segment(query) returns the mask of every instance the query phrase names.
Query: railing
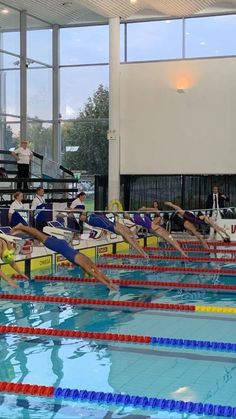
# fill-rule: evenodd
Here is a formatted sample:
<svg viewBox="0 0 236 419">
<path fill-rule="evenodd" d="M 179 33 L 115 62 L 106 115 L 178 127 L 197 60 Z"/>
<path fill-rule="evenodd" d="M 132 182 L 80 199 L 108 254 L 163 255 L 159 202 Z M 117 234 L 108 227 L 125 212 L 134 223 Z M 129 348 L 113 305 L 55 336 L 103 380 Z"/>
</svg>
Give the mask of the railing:
<svg viewBox="0 0 236 419">
<path fill-rule="evenodd" d="M 74 177 L 73 172 L 61 165 L 60 165 L 53 161 L 48 159 L 41 155 L 33 151 L 33 157 L 31 165 L 31 177 L 39 177 L 48 176 L 51 178 L 64 178 L 68 177 L 72 178 Z M 0 150 L 0 155 L 7 156 L 12 157 L 10 159 L 0 159 L 0 165 L 4 165 L 8 175 L 16 175 L 17 173 L 16 167 L 17 163 L 11 155 L 11 151 L 5 150 Z"/>
<path fill-rule="evenodd" d="M 16 192 L 17 188 L 17 181 L 27 182 L 28 188 L 23 191 L 25 198 L 27 198 L 23 201 L 27 203 L 31 202 L 35 194 L 35 189 L 40 186 L 44 187 L 45 193 L 45 197 L 47 201 L 54 202 L 58 202 L 67 201 L 71 199 L 75 198 L 78 192 L 78 185 L 79 181 L 75 178 L 57 179 L 53 179 L 38 177 L 40 178 L 24 178 L 20 179 L 16 178 L 0 178 L 0 201 L 5 204 L 10 204 L 13 199 L 12 195 Z"/>
</svg>

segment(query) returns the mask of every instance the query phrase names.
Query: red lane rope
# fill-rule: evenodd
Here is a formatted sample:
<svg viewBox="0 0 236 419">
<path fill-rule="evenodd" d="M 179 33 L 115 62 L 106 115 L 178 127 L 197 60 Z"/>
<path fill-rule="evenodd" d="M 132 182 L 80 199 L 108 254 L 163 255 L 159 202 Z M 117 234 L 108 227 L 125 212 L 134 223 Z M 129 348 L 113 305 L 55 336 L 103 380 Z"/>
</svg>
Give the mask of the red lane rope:
<svg viewBox="0 0 236 419">
<path fill-rule="evenodd" d="M 236 253 L 236 249 L 214 249 L 196 248 L 190 248 L 186 249 L 183 249 L 188 252 L 207 253 Z M 157 251 L 171 251 L 176 252 L 177 250 L 172 247 L 168 246 L 163 247 L 147 246 L 149 247 L 144 247 L 144 250 Z"/>
<path fill-rule="evenodd" d="M 184 289 L 182 288 L 193 289 L 200 289 L 213 290 L 232 291 L 236 291 L 236 285 L 204 284 L 186 283 L 172 282 L 168 282 L 137 280 L 131 280 L 112 279 L 113 283 L 121 286 L 128 287 L 126 286 L 141 287 L 170 288 L 177 288 Z M 73 282 L 86 283 L 101 284 L 98 280 L 94 278 L 82 278 L 70 276 L 64 276 L 42 275 L 36 275 L 33 279 L 40 281 L 56 281 Z M 20 279 L 22 275 L 16 274 L 11 276 L 13 277 L 11 278 Z"/>
<path fill-rule="evenodd" d="M 236 258 L 223 258 L 211 257 L 213 258 L 207 257 L 199 257 L 191 256 L 187 259 L 182 256 L 170 255 L 165 256 L 163 255 L 149 255 L 149 259 L 152 260 L 173 260 L 184 261 L 193 262 L 191 261 L 198 262 L 236 262 Z M 100 256 L 101 257 L 111 257 L 117 259 L 127 258 L 128 259 L 144 259 L 144 257 L 140 255 L 134 254 L 116 254 L 108 253 Z"/>
<path fill-rule="evenodd" d="M 3 325 L 5 326 L 0 326 L 0 333 L 10 333 L 23 334 L 38 335 L 51 336 L 71 338 L 84 338 L 102 340 L 130 342 L 143 343 L 151 343 L 151 336 L 142 336 L 132 335 L 118 334 L 102 332 L 88 332 L 76 330 L 57 329 L 43 328 L 26 327 L 14 326 L 7 326 Z"/>
<path fill-rule="evenodd" d="M 215 246 L 224 246 L 228 247 L 232 246 L 236 246 L 236 241 L 227 242 L 219 241 L 207 241 L 208 245 Z M 177 238 L 178 243 L 185 245 L 199 245 L 199 241 L 193 240 L 178 240 Z"/>
<path fill-rule="evenodd" d="M 3 392 L 30 395 L 48 397 L 53 397 L 55 389 L 54 387 L 45 386 L 37 385 L 24 384 L 20 383 L 0 382 L 0 392 Z"/>
<path fill-rule="evenodd" d="M 142 270 L 146 271 L 161 272 L 178 273 L 209 274 L 225 274 L 231 276 L 232 276 L 236 275 L 236 269 L 225 269 L 218 267 L 220 268 L 200 268 L 184 267 L 156 266 L 144 265 L 114 264 L 99 264 L 95 265 L 99 268 L 110 269 L 120 269 L 131 270 L 142 271 Z"/>
<path fill-rule="evenodd" d="M 123 301 L 111 300 L 91 299 L 71 298 L 67 297 L 47 296 L 20 295 L 14 294 L 0 294 L 0 299 L 23 301 L 41 302 L 52 303 L 63 303 L 71 305 L 88 305 L 111 306 L 137 308 L 157 309 L 162 310 L 192 311 L 195 311 L 195 306 L 191 305 L 176 304 L 162 303 L 154 303 L 138 301 Z"/>
</svg>

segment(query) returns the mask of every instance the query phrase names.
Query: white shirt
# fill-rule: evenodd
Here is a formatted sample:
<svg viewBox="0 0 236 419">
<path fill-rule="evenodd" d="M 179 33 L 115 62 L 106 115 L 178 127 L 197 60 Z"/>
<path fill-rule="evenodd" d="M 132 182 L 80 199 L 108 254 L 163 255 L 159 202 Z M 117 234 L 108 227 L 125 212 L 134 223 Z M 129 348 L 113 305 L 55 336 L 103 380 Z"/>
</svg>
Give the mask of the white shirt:
<svg viewBox="0 0 236 419">
<path fill-rule="evenodd" d="M 79 206 L 83 206 L 84 207 L 80 209 L 85 209 L 85 205 L 84 202 L 83 202 L 78 198 L 77 198 L 73 201 L 72 202 L 70 208 L 73 209 L 74 209 Z"/>
<path fill-rule="evenodd" d="M 13 214 L 14 213 L 16 209 L 24 209 L 24 205 L 20 202 L 16 200 L 14 200 L 10 206 L 9 210 L 9 214 Z"/>
<path fill-rule="evenodd" d="M 31 210 L 35 210 L 37 207 L 43 205 L 41 204 L 45 204 L 45 198 L 42 196 L 36 195 L 32 202 L 31 206 Z"/>
<path fill-rule="evenodd" d="M 17 163 L 20 164 L 28 164 L 28 166 L 30 162 L 30 158 L 32 154 L 31 150 L 28 148 L 24 149 L 23 147 L 19 147 L 13 152 L 18 155 L 19 160 L 17 160 Z"/>
</svg>

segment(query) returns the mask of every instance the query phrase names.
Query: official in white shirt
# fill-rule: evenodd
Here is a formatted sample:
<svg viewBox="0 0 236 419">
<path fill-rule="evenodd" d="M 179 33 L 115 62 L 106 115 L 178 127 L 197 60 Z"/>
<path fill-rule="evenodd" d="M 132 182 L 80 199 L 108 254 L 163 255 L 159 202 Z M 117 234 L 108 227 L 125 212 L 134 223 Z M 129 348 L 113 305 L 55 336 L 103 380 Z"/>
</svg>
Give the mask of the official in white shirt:
<svg viewBox="0 0 236 419">
<path fill-rule="evenodd" d="M 35 221 L 35 225 L 38 230 L 43 231 L 43 229 L 47 224 L 45 211 L 43 211 L 46 207 L 46 202 L 44 196 L 44 191 L 43 187 L 38 187 L 36 190 L 36 194 L 34 199 L 33 200 L 31 205 L 31 209 L 33 212 L 33 216 Z"/>
<path fill-rule="evenodd" d="M 77 198 L 73 200 L 70 206 L 70 210 L 71 209 L 85 210 L 85 205 L 86 193 L 84 192 L 80 192 L 77 197 Z M 77 219 L 80 218 L 74 214 L 69 217 L 68 220 L 68 227 L 69 227 L 76 230 L 81 234 L 83 234 L 83 222 Z"/>
<path fill-rule="evenodd" d="M 23 184 L 23 188 L 24 190 L 28 188 L 27 180 L 23 182 L 19 179 L 25 178 L 25 179 L 29 178 L 29 170 L 32 157 L 33 154 L 28 146 L 28 141 L 26 140 L 22 140 L 20 144 L 20 147 L 16 149 L 12 152 L 12 156 L 16 159 L 17 163 L 17 176 L 19 180 L 18 179 L 17 185 L 17 189 L 22 189 L 22 182 Z"/>
<path fill-rule="evenodd" d="M 27 220 L 27 212 L 19 212 L 15 210 L 23 210 L 24 208 L 24 204 L 22 203 L 23 199 L 23 193 L 19 191 L 16 191 L 14 195 L 14 200 L 10 206 L 8 213 L 8 217 L 11 227 L 13 227 L 19 223 L 21 223 L 25 225 L 28 225 Z"/>
</svg>

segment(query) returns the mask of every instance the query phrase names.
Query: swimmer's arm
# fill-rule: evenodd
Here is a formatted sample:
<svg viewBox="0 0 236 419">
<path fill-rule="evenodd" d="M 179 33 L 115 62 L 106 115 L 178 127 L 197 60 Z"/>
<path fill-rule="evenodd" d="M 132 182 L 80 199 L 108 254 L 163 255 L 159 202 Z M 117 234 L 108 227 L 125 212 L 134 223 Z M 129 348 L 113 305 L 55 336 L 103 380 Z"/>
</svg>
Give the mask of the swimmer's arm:
<svg viewBox="0 0 236 419">
<path fill-rule="evenodd" d="M 13 269 L 19 274 L 21 275 L 23 279 L 29 279 L 27 275 L 23 274 L 19 268 L 18 267 L 17 263 L 14 261 L 9 264 L 12 268 Z"/>
<path fill-rule="evenodd" d="M 6 281 L 9 285 L 14 287 L 18 287 L 18 286 L 15 281 L 14 281 L 10 278 L 0 269 L 0 277 Z"/>
<path fill-rule="evenodd" d="M 164 203 L 166 205 L 172 208 L 177 211 L 181 210 L 181 206 L 180 208 L 179 206 L 174 204 L 171 202 L 168 201 Z"/>
</svg>

